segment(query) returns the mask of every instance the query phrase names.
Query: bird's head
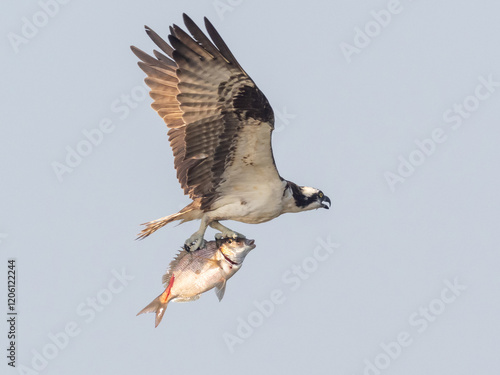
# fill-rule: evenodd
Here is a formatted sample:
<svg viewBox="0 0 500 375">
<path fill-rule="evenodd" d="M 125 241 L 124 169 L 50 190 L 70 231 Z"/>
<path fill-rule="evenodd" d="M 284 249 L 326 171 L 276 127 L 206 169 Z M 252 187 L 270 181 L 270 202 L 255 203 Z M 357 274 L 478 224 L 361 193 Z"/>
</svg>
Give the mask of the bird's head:
<svg viewBox="0 0 500 375">
<path fill-rule="evenodd" d="M 297 212 L 310 210 L 314 209 L 323 208 L 329 209 L 331 204 L 331 200 L 320 190 L 312 187 L 303 186 L 299 186 L 293 183 L 288 182 L 288 189 L 290 189 L 290 203 L 287 208 L 287 211 L 292 212 Z"/>
</svg>

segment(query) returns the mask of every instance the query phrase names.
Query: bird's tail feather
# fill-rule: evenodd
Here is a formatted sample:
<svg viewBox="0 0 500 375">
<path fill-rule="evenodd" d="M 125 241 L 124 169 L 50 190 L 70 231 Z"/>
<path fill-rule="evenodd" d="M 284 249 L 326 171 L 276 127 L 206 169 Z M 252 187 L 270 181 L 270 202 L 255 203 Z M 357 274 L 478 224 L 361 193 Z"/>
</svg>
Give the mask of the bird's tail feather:
<svg viewBox="0 0 500 375">
<path fill-rule="evenodd" d="M 182 220 L 181 223 L 192 220 L 201 218 L 202 212 L 198 209 L 196 201 L 187 206 L 177 213 L 167 216 L 146 223 L 140 224 L 146 226 L 138 235 L 137 239 L 143 239 L 162 227 L 173 221 Z"/>
<path fill-rule="evenodd" d="M 140 224 L 146 226 L 138 235 L 137 239 L 142 239 L 148 236 L 157 230 L 169 223 L 177 220 L 181 220 L 184 213 L 181 212 L 167 216 L 146 223 Z"/>
</svg>

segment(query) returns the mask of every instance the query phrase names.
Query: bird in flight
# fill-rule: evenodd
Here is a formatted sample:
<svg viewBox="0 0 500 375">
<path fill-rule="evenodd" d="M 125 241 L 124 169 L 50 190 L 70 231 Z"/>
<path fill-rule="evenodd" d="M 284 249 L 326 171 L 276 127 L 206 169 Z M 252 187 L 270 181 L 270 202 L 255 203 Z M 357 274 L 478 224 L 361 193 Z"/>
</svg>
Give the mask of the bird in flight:
<svg viewBox="0 0 500 375">
<path fill-rule="evenodd" d="M 193 201 L 177 213 L 147 223 L 137 238 L 144 238 L 170 222 L 201 220 L 200 228 L 184 242 L 186 249 L 195 250 L 203 246 L 205 230 L 209 226 L 220 232 L 215 237 L 245 238 L 245 236 L 232 230 L 221 224 L 221 220 L 231 220 L 254 224 L 266 222 L 286 213 L 299 212 L 322 208 L 329 208 L 331 201 L 322 191 L 312 187 L 300 186 L 281 177 L 278 172 L 272 152 L 271 137 L 274 126 L 274 114 L 268 100 L 240 65 L 210 21 L 205 17 L 205 25 L 211 41 L 191 19 L 184 13 L 184 23 L 191 36 L 175 24 L 170 29 L 169 44 L 146 25 L 146 32 L 161 51 L 154 50 L 154 57 L 133 46 L 132 51 L 141 61 L 137 63 L 147 75 L 145 82 L 151 88 L 152 106 L 163 119 L 169 129 L 168 134 L 178 179 L 185 194 Z"/>
</svg>

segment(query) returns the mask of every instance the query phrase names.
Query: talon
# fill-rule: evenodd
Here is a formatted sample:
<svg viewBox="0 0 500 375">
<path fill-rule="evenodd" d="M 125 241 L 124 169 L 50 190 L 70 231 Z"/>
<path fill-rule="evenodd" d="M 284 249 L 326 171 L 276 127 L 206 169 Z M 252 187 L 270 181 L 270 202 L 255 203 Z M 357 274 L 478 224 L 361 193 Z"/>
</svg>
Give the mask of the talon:
<svg viewBox="0 0 500 375">
<path fill-rule="evenodd" d="M 227 237 L 235 239 L 240 238 L 244 239 L 246 238 L 243 234 L 236 232 L 233 231 L 228 233 L 227 232 L 226 237 Z"/>
<path fill-rule="evenodd" d="M 232 239 L 240 238 L 244 239 L 246 238 L 244 235 L 237 232 L 231 231 L 223 231 L 225 232 L 215 234 L 215 238 L 218 240 L 226 238 L 234 238 Z"/>
<path fill-rule="evenodd" d="M 198 237 L 194 235 L 187 240 L 186 241 L 184 245 L 184 249 L 189 252 L 198 250 L 199 249 L 205 246 L 205 241 L 202 237 Z"/>
</svg>

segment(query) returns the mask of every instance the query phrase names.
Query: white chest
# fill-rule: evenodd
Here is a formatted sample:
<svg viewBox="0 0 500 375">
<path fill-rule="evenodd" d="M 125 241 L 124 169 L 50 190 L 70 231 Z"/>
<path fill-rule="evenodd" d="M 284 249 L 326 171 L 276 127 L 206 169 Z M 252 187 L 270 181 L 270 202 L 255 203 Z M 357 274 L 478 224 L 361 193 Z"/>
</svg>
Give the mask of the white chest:
<svg viewBox="0 0 500 375">
<path fill-rule="evenodd" d="M 260 179 L 251 179 L 251 181 L 242 178 L 228 190 L 226 195 L 219 199 L 214 206 L 214 210 L 209 215 L 216 220 L 221 220 L 226 219 L 239 221 L 247 223 L 259 223 L 268 221 L 280 215 L 283 209 L 282 201 L 282 197 L 285 184 L 280 181 Z"/>
<path fill-rule="evenodd" d="M 272 219 L 280 215 L 283 207 L 282 200 L 283 192 L 287 183 L 281 180 L 274 164 L 271 146 L 271 130 L 268 125 L 256 122 L 248 124 L 241 132 L 238 143 L 234 150 L 233 160 L 222 176 L 222 181 L 217 190 L 221 196 L 214 204 L 209 215 L 214 220 L 222 220 L 226 219 L 239 221 L 247 223 L 261 223 Z"/>
</svg>

